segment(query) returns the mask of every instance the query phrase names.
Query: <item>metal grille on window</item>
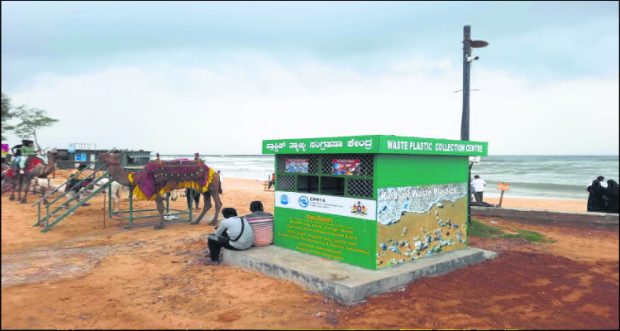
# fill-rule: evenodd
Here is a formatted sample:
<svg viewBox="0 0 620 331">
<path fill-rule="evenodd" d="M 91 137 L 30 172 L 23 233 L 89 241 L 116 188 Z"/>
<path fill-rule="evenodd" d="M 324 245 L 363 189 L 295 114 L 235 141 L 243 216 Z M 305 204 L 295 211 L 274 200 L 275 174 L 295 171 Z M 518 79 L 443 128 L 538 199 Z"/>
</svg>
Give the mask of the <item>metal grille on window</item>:
<svg viewBox="0 0 620 331">
<path fill-rule="evenodd" d="M 373 154 L 334 154 L 332 155 L 324 155 L 322 163 L 322 169 L 321 173 L 330 175 L 332 172 L 332 164 L 333 160 L 340 159 L 351 160 L 356 159 L 360 159 L 360 169 L 359 176 L 373 176 L 374 163 Z"/>
<path fill-rule="evenodd" d="M 285 171 L 285 157 L 286 159 L 287 155 L 276 155 L 277 161 L 277 167 L 276 172 L 279 174 L 283 174 Z"/>
<path fill-rule="evenodd" d="M 373 196 L 373 179 L 348 179 L 348 195 L 352 196 L 372 198 Z"/>
<path fill-rule="evenodd" d="M 277 186 L 277 190 L 286 191 L 294 191 L 295 187 L 295 182 L 296 176 L 292 175 L 280 175 L 276 178 Z"/>
<path fill-rule="evenodd" d="M 309 169 L 309 173 L 316 174 L 320 173 L 319 164 L 319 156 L 317 155 L 306 155 L 305 157 L 309 159 L 309 163 L 308 167 Z"/>
</svg>

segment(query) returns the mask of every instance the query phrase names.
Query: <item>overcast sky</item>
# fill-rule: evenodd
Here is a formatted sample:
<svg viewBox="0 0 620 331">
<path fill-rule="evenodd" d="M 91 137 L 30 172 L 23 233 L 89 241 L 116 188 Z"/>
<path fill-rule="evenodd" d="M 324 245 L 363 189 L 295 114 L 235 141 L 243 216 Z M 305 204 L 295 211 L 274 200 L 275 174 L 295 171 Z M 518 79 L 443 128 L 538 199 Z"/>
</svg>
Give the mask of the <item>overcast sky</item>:
<svg viewBox="0 0 620 331">
<path fill-rule="evenodd" d="M 11 97 L 15 105 L 25 104 L 44 109 L 60 122 L 40 132 L 41 146 L 64 148 L 70 143 L 96 143 L 98 148 L 146 149 L 163 153 L 260 154 L 263 139 L 379 134 L 459 139 L 462 103 L 462 67 L 462 25 L 472 25 L 472 38 L 488 40 L 490 46 L 474 51 L 481 58 L 472 65 L 471 100 L 470 140 L 489 141 L 489 154 L 618 154 L 619 74 L 618 2 L 494 2 L 393 2 L 285 3 L 143 2 L 2 2 L 2 91 Z M 10 145 L 20 140 L 11 136 Z"/>
</svg>

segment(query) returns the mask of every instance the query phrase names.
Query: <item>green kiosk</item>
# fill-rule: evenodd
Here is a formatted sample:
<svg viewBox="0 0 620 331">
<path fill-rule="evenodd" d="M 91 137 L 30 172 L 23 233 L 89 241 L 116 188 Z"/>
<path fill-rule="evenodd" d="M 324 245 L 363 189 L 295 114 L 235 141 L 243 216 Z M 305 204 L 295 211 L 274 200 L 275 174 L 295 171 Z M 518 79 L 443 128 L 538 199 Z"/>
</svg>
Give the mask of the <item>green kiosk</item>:
<svg viewBox="0 0 620 331">
<path fill-rule="evenodd" d="M 467 191 L 469 156 L 487 156 L 487 142 L 480 142 L 380 135 L 318 138 L 265 140 L 262 147 L 263 154 L 275 154 L 275 180 L 274 245 L 370 269 L 379 269 L 423 258 L 447 251 L 465 248 L 467 244 Z"/>
</svg>

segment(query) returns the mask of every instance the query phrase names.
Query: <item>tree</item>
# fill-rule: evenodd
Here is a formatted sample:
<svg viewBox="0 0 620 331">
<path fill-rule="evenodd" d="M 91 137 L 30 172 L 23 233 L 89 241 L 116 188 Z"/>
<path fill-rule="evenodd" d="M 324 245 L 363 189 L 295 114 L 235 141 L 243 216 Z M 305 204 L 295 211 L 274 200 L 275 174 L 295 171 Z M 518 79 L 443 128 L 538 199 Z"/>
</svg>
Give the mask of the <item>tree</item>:
<svg viewBox="0 0 620 331">
<path fill-rule="evenodd" d="M 23 105 L 18 107 L 17 106 L 14 116 L 20 120 L 21 122 L 16 125 L 13 130 L 16 135 L 23 139 L 33 137 L 37 148 L 40 149 L 37 139 L 37 130 L 44 127 L 50 126 L 59 120 L 47 116 L 46 110 L 30 107 Z"/>
<path fill-rule="evenodd" d="M 16 115 L 12 112 L 11 111 L 11 100 L 6 94 L 2 93 L 1 95 L 2 111 L 1 116 L 2 134 L 0 138 L 3 142 L 6 138 L 4 135 L 4 133 L 8 132 L 14 129 L 14 127 L 6 124 L 5 123 L 13 117 Z"/>
</svg>

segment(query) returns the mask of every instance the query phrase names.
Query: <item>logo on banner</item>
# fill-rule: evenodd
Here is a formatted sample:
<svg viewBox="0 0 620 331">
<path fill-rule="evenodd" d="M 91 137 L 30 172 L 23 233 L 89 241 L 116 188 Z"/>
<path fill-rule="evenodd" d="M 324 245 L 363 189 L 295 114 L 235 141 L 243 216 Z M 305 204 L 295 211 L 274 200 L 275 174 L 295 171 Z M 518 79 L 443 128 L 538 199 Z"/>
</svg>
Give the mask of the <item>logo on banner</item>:
<svg viewBox="0 0 620 331">
<path fill-rule="evenodd" d="M 351 207 L 351 212 L 352 214 L 361 215 L 367 215 L 367 207 L 364 205 L 359 201 Z"/>
<path fill-rule="evenodd" d="M 309 199 L 305 196 L 301 196 L 298 201 L 300 206 L 304 208 L 306 208 L 309 204 Z"/>
<path fill-rule="evenodd" d="M 288 196 L 286 194 L 282 194 L 281 196 L 281 200 L 280 201 L 283 205 L 287 205 L 288 203 Z"/>
</svg>

